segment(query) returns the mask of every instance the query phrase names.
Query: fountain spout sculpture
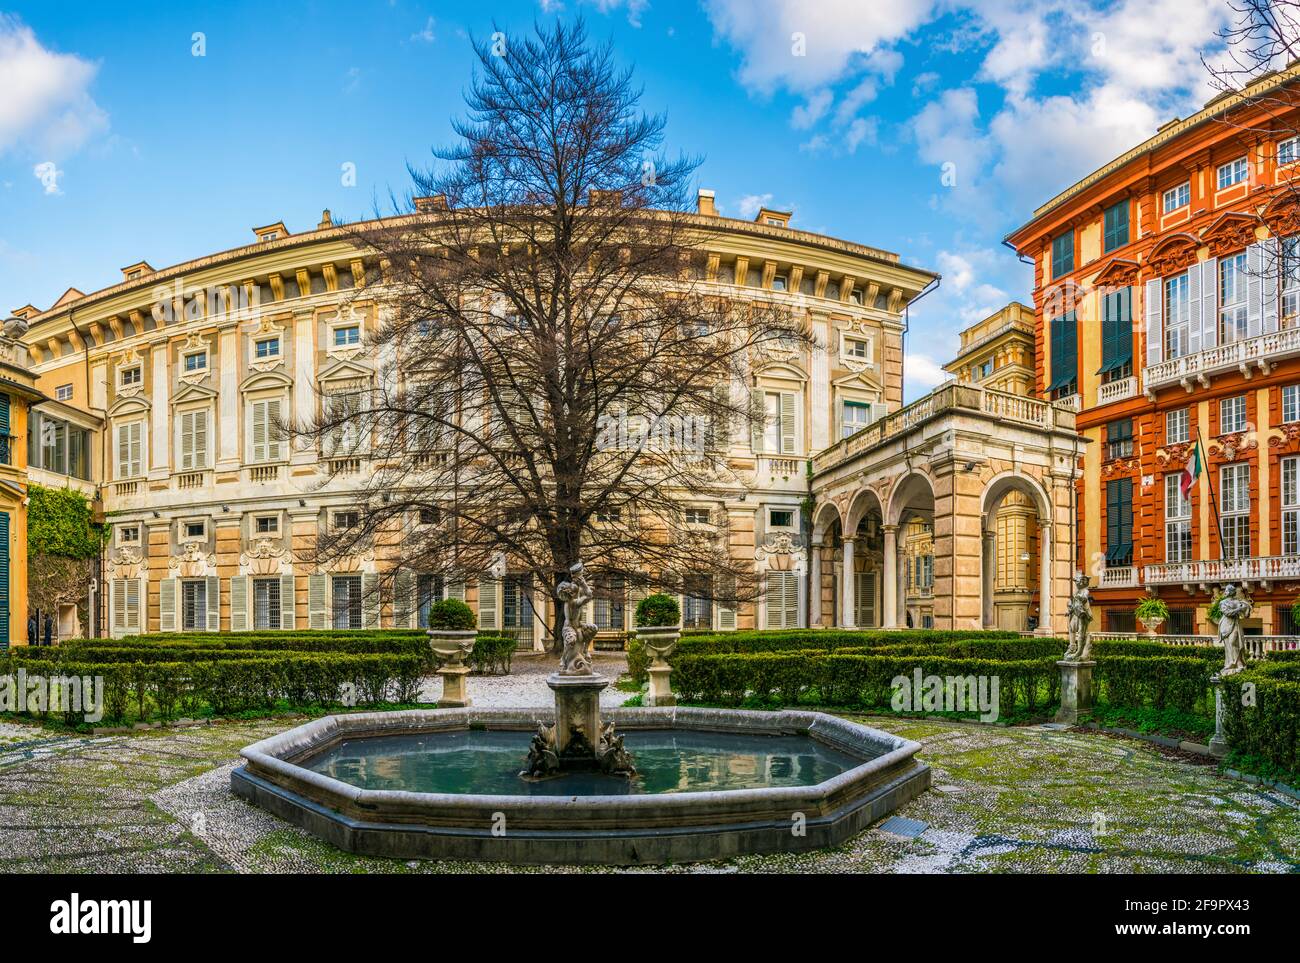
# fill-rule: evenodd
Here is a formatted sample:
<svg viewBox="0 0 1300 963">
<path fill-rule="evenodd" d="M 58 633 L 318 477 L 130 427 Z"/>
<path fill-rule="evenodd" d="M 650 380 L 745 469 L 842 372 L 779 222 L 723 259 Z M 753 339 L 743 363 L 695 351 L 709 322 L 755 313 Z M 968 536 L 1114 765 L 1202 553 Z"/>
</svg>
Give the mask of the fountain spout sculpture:
<svg viewBox="0 0 1300 963">
<path fill-rule="evenodd" d="M 598 628 L 593 624 L 580 622 L 582 608 L 594 595 L 579 561 L 570 568 L 570 578 L 557 587 L 556 595 L 564 616 L 561 631 L 563 646 L 560 669 L 546 679 L 555 696 L 555 722 L 552 727 L 540 722 L 531 743 L 526 767 L 521 776 L 537 778 L 563 774 L 565 770 L 597 770 L 610 774 L 634 776 L 636 772 L 630 755 L 623 746 L 623 739 L 615 733 L 613 723 L 601 725 L 599 695 L 609 685 L 608 680 L 593 671 L 588 648 Z"/>
</svg>

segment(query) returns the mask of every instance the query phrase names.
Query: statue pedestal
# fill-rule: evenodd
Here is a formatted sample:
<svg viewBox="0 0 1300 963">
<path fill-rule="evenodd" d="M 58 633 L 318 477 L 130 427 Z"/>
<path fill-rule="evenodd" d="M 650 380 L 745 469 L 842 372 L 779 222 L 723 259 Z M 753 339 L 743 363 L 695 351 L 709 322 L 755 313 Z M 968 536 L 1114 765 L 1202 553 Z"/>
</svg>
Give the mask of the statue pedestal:
<svg viewBox="0 0 1300 963">
<path fill-rule="evenodd" d="M 1227 755 L 1229 747 L 1224 734 L 1223 725 L 1224 717 L 1222 679 L 1217 673 L 1210 680 L 1214 690 L 1215 700 L 1215 732 L 1209 743 L 1208 747 L 1213 755 L 1218 758 L 1222 758 Z"/>
<path fill-rule="evenodd" d="M 1056 663 L 1060 670 L 1060 707 L 1054 721 L 1073 725 L 1077 723 L 1081 714 L 1086 714 L 1093 706 L 1092 671 L 1096 664 L 1094 661 L 1076 662 L 1063 660 Z"/>
<path fill-rule="evenodd" d="M 665 664 L 648 667 L 649 683 L 649 689 L 644 700 L 644 705 L 650 707 L 668 707 L 676 705 L 676 701 L 670 685 L 671 667 Z"/>
<path fill-rule="evenodd" d="M 609 684 L 606 678 L 594 674 L 574 675 L 570 676 L 554 673 L 547 677 L 547 684 L 554 691 L 556 705 L 555 750 L 562 768 L 594 767 L 597 763 L 597 749 L 601 738 L 599 695 Z"/>
<path fill-rule="evenodd" d="M 437 701 L 440 708 L 460 708 L 469 707 L 472 703 L 467 690 L 467 678 L 471 672 L 469 667 L 462 665 L 447 665 L 435 672 L 443 681 L 442 697 Z"/>
</svg>

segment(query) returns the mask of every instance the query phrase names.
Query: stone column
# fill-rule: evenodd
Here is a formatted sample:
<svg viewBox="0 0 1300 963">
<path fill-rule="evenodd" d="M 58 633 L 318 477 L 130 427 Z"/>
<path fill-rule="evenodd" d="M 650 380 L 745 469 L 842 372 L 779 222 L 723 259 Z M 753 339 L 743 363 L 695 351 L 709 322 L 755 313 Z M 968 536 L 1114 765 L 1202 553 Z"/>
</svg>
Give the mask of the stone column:
<svg viewBox="0 0 1300 963">
<path fill-rule="evenodd" d="M 841 596 L 842 610 L 841 627 L 850 628 L 856 627 L 855 608 L 854 549 L 854 540 L 846 537 L 843 541 L 843 572 L 841 580 Z"/>
<path fill-rule="evenodd" d="M 1040 574 L 1039 600 L 1040 620 L 1036 634 L 1047 636 L 1053 635 L 1053 617 L 1052 580 L 1053 557 L 1052 528 L 1050 521 L 1039 521 L 1039 560 Z"/>
<path fill-rule="evenodd" d="M 982 598 L 983 627 L 987 629 L 996 627 L 996 613 L 994 603 L 996 559 L 996 530 L 985 530 L 983 533 Z"/>
<path fill-rule="evenodd" d="M 905 558 L 905 544 L 900 540 L 896 557 L 897 579 L 897 624 L 899 628 L 905 628 L 907 624 L 906 617 L 907 607 L 907 582 Z M 919 623 L 913 626 L 919 628 Z"/>
<path fill-rule="evenodd" d="M 822 545 L 821 541 L 813 541 L 811 545 L 810 570 L 811 587 L 808 606 L 809 627 L 814 627 L 820 624 L 822 600 L 822 566 L 821 553 Z"/>
<path fill-rule="evenodd" d="M 884 536 L 882 585 L 883 595 L 883 628 L 897 628 L 899 624 L 898 612 L 899 610 L 898 571 L 898 525 L 883 525 Z"/>
<path fill-rule="evenodd" d="M 1215 697 L 1215 731 L 1209 743 L 1209 748 L 1214 756 L 1222 758 L 1227 755 L 1229 747 L 1223 730 L 1224 714 L 1222 677 L 1216 673 L 1210 680 L 1212 685 Z"/>
</svg>

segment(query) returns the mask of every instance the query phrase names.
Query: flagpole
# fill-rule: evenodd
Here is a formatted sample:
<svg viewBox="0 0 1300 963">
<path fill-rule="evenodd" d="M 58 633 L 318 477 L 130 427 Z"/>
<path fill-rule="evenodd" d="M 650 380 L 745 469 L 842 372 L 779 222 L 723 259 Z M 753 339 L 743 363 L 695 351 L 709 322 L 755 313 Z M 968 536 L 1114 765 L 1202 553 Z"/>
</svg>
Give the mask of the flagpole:
<svg viewBox="0 0 1300 963">
<path fill-rule="evenodd" d="M 1196 430 L 1197 444 L 1203 459 L 1204 472 L 1208 488 L 1212 511 L 1214 515 L 1219 542 L 1220 560 L 1225 560 L 1224 541 L 1220 516 L 1212 480 L 1212 475 L 1208 461 L 1207 453 L 1203 444 L 1199 424 Z"/>
</svg>

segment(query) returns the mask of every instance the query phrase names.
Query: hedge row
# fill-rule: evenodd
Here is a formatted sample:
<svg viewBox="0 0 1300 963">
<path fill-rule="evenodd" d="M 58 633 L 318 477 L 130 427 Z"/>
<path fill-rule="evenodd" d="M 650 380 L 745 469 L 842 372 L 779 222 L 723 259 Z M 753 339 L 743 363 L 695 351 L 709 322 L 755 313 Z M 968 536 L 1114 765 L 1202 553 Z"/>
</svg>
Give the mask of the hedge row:
<svg viewBox="0 0 1300 963">
<path fill-rule="evenodd" d="M 1101 655 L 1095 655 L 1094 686 L 1094 699 L 1107 705 L 1135 708 L 1170 709 L 1213 717 L 1214 703 L 1210 678 L 1221 665 L 1221 661 L 1162 654 L 1142 655 Z"/>
<path fill-rule="evenodd" d="M 104 678 L 104 719 L 122 721 L 132 712 L 140 720 L 156 717 L 166 720 L 176 716 L 223 715 L 280 707 L 356 705 L 415 701 L 428 666 L 426 658 L 410 654 L 268 653 L 259 658 L 185 662 L 93 662 L 33 660 L 16 653 L 0 658 L 0 675 L 13 675 L 23 668 L 30 675 Z M 79 721 L 84 713 L 64 713 L 69 724 Z M 49 714 L 36 706 L 36 715 Z"/>
<path fill-rule="evenodd" d="M 1300 738 L 1300 660 L 1286 659 L 1254 664 L 1245 671 L 1229 676 L 1223 680 L 1224 732 L 1235 757 L 1242 757 L 1251 763 L 1264 763 L 1265 774 L 1295 785 L 1300 781 L 1300 756 L 1296 747 Z"/>
<path fill-rule="evenodd" d="M 1056 701 L 1059 682 L 1055 656 L 1009 661 L 974 658 L 954 658 L 936 654 L 915 656 L 888 656 L 801 651 L 745 654 L 689 655 L 675 660 L 672 681 L 675 689 L 685 701 L 737 705 L 753 700 L 793 705 L 802 701 L 823 705 L 877 708 L 889 706 L 893 695 L 893 680 L 900 675 L 912 680 L 918 667 L 924 676 L 998 678 L 1000 715 L 1007 716 L 1021 709 L 1031 712 Z"/>
</svg>

